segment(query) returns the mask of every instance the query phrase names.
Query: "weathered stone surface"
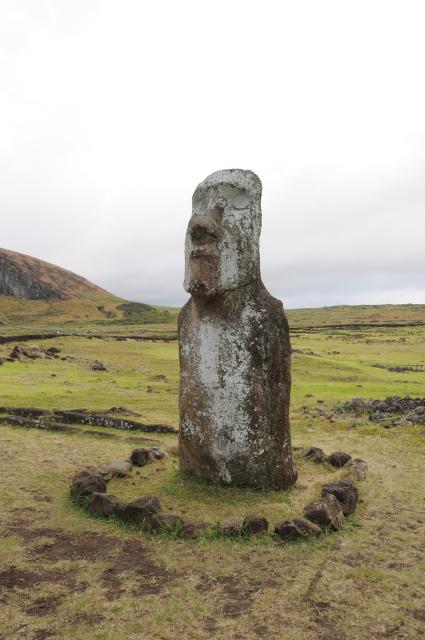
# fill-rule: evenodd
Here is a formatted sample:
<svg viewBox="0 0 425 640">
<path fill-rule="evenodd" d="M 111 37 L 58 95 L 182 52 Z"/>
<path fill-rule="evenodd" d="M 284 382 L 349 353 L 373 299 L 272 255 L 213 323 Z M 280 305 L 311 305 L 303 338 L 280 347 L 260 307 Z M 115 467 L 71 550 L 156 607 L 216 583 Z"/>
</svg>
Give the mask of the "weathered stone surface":
<svg viewBox="0 0 425 640">
<path fill-rule="evenodd" d="M 106 481 L 108 481 L 113 478 L 122 478 L 126 477 L 131 473 L 132 467 L 132 462 L 125 460 L 119 461 L 114 461 L 100 468 L 99 469 L 99 473 L 103 476 Z"/>
<path fill-rule="evenodd" d="M 289 408 L 290 384 L 290 347 L 288 326 L 281 303 L 268 293 L 261 281 L 259 261 L 259 239 L 261 224 L 261 182 L 253 172 L 236 169 L 214 173 L 198 186 L 193 195 L 193 211 L 186 238 L 185 288 L 192 296 L 181 312 L 179 318 L 180 365 L 180 422 L 179 443 L 181 468 L 217 483 L 254 486 L 265 489 L 278 489 L 290 486 L 297 478 L 290 441 Z"/>
<path fill-rule="evenodd" d="M 343 477 L 355 481 L 362 481 L 366 479 L 367 475 L 368 467 L 367 463 L 363 460 L 357 458 L 355 459 L 351 459 L 344 465 L 343 472 Z"/>
<path fill-rule="evenodd" d="M 330 494 L 305 506 L 304 510 L 304 514 L 307 519 L 320 526 L 327 527 L 333 530 L 340 530 L 344 525 L 345 519 L 340 504 L 334 495 Z"/>
<path fill-rule="evenodd" d="M 152 457 L 158 460 L 160 460 L 166 457 L 166 453 L 158 448 L 157 447 L 154 447 L 150 448 L 150 453 Z"/>
<path fill-rule="evenodd" d="M 243 525 L 243 519 L 238 517 L 230 517 L 221 521 L 218 528 L 221 535 L 229 537 L 237 536 L 242 533 Z"/>
<path fill-rule="evenodd" d="M 320 463 L 324 461 L 326 457 L 326 456 L 325 452 L 321 449 L 317 447 L 311 447 L 304 449 L 300 454 L 303 458 L 312 460 L 315 462 Z"/>
<path fill-rule="evenodd" d="M 264 517 L 253 515 L 248 515 L 244 518 L 243 523 L 242 532 L 248 534 L 262 534 L 267 532 L 269 525 L 268 521 Z"/>
<path fill-rule="evenodd" d="M 344 452 L 335 452 L 331 454 L 327 457 L 327 462 L 336 468 L 341 468 L 351 459 L 350 455 Z"/>
<path fill-rule="evenodd" d="M 308 520 L 302 519 L 301 518 L 288 521 L 281 522 L 275 527 L 275 531 L 282 539 L 293 540 L 305 538 L 309 536 L 317 536 L 321 535 L 322 531 L 319 526 Z"/>
<path fill-rule="evenodd" d="M 159 513 L 154 515 L 150 521 L 149 527 L 151 531 L 164 531 L 172 529 L 176 530 L 180 530 L 183 523 L 183 518 L 175 514 Z"/>
<path fill-rule="evenodd" d="M 195 539 L 204 531 L 209 528 L 209 524 L 200 520 L 193 518 L 183 518 L 180 533 L 180 537 L 190 539 Z"/>
<path fill-rule="evenodd" d="M 340 480 L 323 486 L 322 491 L 322 498 L 329 494 L 333 494 L 339 502 L 344 516 L 348 516 L 355 512 L 358 499 L 358 490 L 351 480 Z"/>
<path fill-rule="evenodd" d="M 121 511 L 122 518 L 125 522 L 134 523 L 148 523 L 153 516 L 161 511 L 161 505 L 158 498 L 154 496 L 144 496 L 133 501 L 125 505 Z"/>
<path fill-rule="evenodd" d="M 91 369 L 95 371 L 107 371 L 107 369 L 103 363 L 104 362 L 98 361 L 100 360 L 95 360 L 91 365 Z"/>
<path fill-rule="evenodd" d="M 146 448 L 136 448 L 131 454 L 131 461 L 134 466 L 140 467 L 144 466 L 150 462 L 151 458 L 150 449 Z"/>
<path fill-rule="evenodd" d="M 96 492 L 92 494 L 89 502 L 89 506 L 92 511 L 102 516 L 110 516 L 120 512 L 123 507 L 123 503 L 116 497 L 105 493 L 100 493 Z"/>
<path fill-rule="evenodd" d="M 74 476 L 70 489 L 70 493 L 73 498 L 78 501 L 96 492 L 101 493 L 106 493 L 106 482 L 102 475 L 95 469 L 83 469 Z"/>
</svg>

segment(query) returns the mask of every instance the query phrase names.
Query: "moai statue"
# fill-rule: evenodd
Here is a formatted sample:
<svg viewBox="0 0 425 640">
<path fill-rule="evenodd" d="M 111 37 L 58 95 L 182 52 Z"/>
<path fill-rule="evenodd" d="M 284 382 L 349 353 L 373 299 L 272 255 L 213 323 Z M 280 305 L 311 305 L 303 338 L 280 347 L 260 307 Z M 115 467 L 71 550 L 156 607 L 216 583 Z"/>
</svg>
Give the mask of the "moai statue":
<svg viewBox="0 0 425 640">
<path fill-rule="evenodd" d="M 181 311 L 179 319 L 180 367 L 180 422 L 179 447 L 181 468 L 216 483 L 251 486 L 263 489 L 281 489 L 293 484 L 297 477 L 293 459 L 290 438 L 289 407 L 291 379 L 290 372 L 290 346 L 288 326 L 281 302 L 270 295 L 260 279 L 259 240 L 261 226 L 261 181 L 253 172 L 236 169 L 214 172 L 199 185 L 193 195 L 193 211 L 186 235 L 184 288 L 192 295 Z"/>
</svg>

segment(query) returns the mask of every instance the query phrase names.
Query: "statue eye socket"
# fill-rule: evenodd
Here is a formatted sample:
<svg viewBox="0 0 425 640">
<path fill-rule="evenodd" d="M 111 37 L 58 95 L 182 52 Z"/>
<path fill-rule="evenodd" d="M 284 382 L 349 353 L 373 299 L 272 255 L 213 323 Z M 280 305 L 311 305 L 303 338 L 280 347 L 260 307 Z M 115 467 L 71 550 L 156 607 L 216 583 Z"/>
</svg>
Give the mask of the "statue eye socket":
<svg viewBox="0 0 425 640">
<path fill-rule="evenodd" d="M 199 223 L 197 223 L 192 226 L 191 231 L 191 237 L 193 241 L 200 242 L 210 242 L 218 239 L 219 235 L 217 231 L 211 226 Z"/>
</svg>

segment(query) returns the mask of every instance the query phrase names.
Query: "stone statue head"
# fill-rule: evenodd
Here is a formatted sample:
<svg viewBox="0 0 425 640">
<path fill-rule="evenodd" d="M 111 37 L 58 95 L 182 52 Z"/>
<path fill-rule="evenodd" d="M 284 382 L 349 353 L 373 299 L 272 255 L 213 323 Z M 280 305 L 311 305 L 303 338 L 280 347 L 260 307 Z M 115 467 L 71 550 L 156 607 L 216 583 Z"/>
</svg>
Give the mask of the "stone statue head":
<svg viewBox="0 0 425 640">
<path fill-rule="evenodd" d="M 239 169 L 231 169 L 213 173 L 197 186 L 192 198 L 192 214 L 186 235 L 185 256 L 185 275 L 184 286 L 185 290 L 195 296 L 210 298 L 240 287 L 260 279 L 259 246 L 259 239 L 261 228 L 261 181 L 253 172 Z"/>
</svg>

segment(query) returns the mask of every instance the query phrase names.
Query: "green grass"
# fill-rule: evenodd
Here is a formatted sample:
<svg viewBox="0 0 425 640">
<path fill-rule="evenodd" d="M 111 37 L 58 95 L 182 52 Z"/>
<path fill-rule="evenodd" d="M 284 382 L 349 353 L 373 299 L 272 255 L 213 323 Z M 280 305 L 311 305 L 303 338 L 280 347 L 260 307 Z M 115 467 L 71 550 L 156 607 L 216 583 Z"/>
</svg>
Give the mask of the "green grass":
<svg viewBox="0 0 425 640">
<path fill-rule="evenodd" d="M 164 510 L 201 518 L 215 524 L 224 516 L 257 513 L 268 518 L 272 526 L 282 519 L 301 515 L 303 506 L 320 494 L 321 485 L 340 474 L 327 466 L 300 460 L 298 448 L 315 445 L 329 452 L 342 449 L 369 462 L 369 478 L 359 485 L 361 502 L 343 532 L 302 543 L 276 545 L 271 538 L 224 540 L 214 531 L 197 541 L 174 540 L 172 534 L 153 536 L 119 522 L 97 518 L 72 503 L 67 492 L 71 476 L 81 467 L 128 457 L 133 448 L 150 443 L 167 450 L 177 442 L 174 435 L 136 434 L 93 428 L 116 436 L 110 439 L 88 434 L 63 434 L 0 425 L 2 480 L 0 484 L 0 638 L 102 639 L 189 639 L 354 640 L 392 638 L 423 639 L 425 593 L 423 588 L 425 523 L 423 478 L 425 469 L 425 426 L 387 428 L 359 419 L 329 418 L 335 405 L 356 396 L 382 398 L 388 395 L 425 395 L 425 373 L 393 373 L 372 365 L 421 364 L 425 363 L 425 327 L 410 326 L 397 328 L 347 329 L 294 332 L 292 338 L 293 348 L 317 354 L 294 353 L 291 421 L 299 478 L 295 487 L 285 492 L 265 492 L 213 486 L 180 473 L 176 454 L 134 471 L 130 480 L 112 480 L 107 491 L 124 499 L 150 494 L 158 495 Z M 0 365 L 0 405 L 103 409 L 119 405 L 130 407 L 144 421 L 178 423 L 178 356 L 176 343 L 103 340 L 74 337 L 36 343 L 41 347 L 56 346 L 73 361 L 45 360 Z M 36 573 L 41 580 L 33 586 L 1 587 L 5 575 L 16 570 Z M 119 325 L 124 332 L 171 331 L 172 323 L 165 325 Z M 93 534 L 97 536 L 93 552 L 77 555 Z M 102 359 L 109 371 L 91 372 L 90 361 Z M 57 598 L 49 610 L 36 603 L 41 599 Z M 104 334 L 117 330 L 111 324 L 97 325 Z M 0 355 L 6 356 L 14 345 L 2 345 Z M 157 375 L 166 375 L 166 382 L 154 380 Z M 80 328 L 92 332 L 92 324 Z"/>
</svg>

